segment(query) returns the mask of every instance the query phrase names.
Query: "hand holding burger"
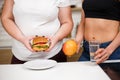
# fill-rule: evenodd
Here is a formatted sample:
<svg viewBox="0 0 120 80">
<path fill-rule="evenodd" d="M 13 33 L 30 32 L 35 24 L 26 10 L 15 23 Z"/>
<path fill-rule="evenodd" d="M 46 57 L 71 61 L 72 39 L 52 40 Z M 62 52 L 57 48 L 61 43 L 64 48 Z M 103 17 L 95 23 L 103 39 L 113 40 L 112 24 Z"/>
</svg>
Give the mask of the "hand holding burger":
<svg viewBox="0 0 120 80">
<path fill-rule="evenodd" d="M 32 49 L 36 51 L 36 52 L 43 51 L 47 50 L 49 48 L 50 44 L 50 40 L 47 38 L 43 36 L 37 36 L 34 38 L 33 39 L 31 43 L 32 45 Z"/>
</svg>

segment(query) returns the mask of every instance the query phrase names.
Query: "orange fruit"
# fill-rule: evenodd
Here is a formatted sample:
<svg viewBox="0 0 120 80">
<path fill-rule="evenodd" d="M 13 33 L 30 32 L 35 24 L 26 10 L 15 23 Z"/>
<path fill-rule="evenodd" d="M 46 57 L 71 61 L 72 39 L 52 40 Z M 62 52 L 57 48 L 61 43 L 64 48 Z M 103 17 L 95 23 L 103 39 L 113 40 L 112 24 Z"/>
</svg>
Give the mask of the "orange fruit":
<svg viewBox="0 0 120 80">
<path fill-rule="evenodd" d="M 69 57 L 75 54 L 77 50 L 77 43 L 74 41 L 76 40 L 70 39 L 66 41 L 65 41 L 63 45 L 62 49 L 65 55 L 69 56 Z"/>
</svg>

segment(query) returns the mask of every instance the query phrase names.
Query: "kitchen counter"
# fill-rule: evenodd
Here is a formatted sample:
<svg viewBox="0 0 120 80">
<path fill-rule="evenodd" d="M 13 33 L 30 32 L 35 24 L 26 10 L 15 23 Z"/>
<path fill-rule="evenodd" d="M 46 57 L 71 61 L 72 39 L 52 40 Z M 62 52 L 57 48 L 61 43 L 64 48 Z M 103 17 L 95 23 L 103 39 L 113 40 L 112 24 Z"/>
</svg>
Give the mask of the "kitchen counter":
<svg viewBox="0 0 120 80">
<path fill-rule="evenodd" d="M 51 68 L 43 70 L 30 70 L 23 67 L 23 64 L 14 64 L 0 65 L 0 80 L 110 80 L 110 79 L 102 69 L 96 64 L 89 62 L 65 62 L 63 63 L 59 63 L 55 66 Z"/>
</svg>

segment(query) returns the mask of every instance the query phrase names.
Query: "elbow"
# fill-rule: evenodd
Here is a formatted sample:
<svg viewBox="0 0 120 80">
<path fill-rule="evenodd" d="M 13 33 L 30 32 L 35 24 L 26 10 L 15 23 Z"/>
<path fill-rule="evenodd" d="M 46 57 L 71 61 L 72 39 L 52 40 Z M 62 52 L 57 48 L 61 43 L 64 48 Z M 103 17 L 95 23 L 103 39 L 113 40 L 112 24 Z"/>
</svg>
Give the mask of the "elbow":
<svg viewBox="0 0 120 80">
<path fill-rule="evenodd" d="M 7 22 L 8 21 L 8 17 L 7 17 L 3 15 L 1 15 L 1 23 L 3 24 Z"/>
<path fill-rule="evenodd" d="M 7 20 L 6 17 L 2 16 L 1 17 L 1 24 L 4 26 L 7 21 L 5 20 Z"/>
<path fill-rule="evenodd" d="M 7 23 L 9 20 L 14 21 L 14 18 L 11 16 L 7 16 L 9 15 L 2 14 L 1 16 L 1 20 L 2 24 Z"/>
<path fill-rule="evenodd" d="M 2 14 L 1 17 L 1 22 L 3 23 L 6 19 Z"/>
</svg>

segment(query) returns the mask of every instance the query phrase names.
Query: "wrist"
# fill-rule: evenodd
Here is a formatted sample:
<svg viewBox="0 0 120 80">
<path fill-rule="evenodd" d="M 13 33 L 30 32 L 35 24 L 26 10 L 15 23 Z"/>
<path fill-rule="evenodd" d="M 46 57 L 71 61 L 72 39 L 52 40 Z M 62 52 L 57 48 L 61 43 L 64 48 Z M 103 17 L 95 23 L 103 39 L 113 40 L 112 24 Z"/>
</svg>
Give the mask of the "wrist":
<svg viewBox="0 0 120 80">
<path fill-rule="evenodd" d="M 107 53 L 111 55 L 113 53 L 114 49 L 108 46 L 106 49 L 106 51 L 109 52 Z"/>
<path fill-rule="evenodd" d="M 22 36 L 17 39 L 22 43 L 24 43 L 25 39 L 26 40 L 25 36 Z"/>
<path fill-rule="evenodd" d="M 84 40 L 81 38 L 75 38 L 75 41 L 79 44 Z"/>
</svg>

